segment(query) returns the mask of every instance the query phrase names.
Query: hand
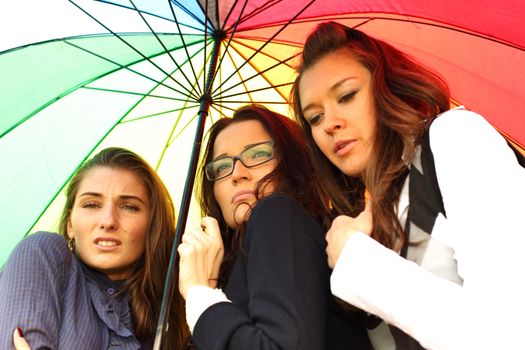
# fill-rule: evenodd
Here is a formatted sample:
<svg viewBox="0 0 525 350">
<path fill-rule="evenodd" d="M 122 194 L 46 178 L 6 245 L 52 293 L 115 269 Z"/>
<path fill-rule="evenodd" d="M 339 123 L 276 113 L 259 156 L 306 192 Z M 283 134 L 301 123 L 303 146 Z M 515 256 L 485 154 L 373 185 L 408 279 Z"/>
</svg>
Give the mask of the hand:
<svg viewBox="0 0 525 350">
<path fill-rule="evenodd" d="M 31 350 L 30 346 L 22 335 L 18 328 L 16 329 L 15 330 L 13 336 L 13 341 L 15 349 L 16 350 Z"/>
<path fill-rule="evenodd" d="M 341 251 L 348 240 L 355 232 L 362 232 L 368 235 L 371 235 L 373 227 L 373 221 L 371 207 L 371 203 L 367 202 L 364 210 L 355 218 L 342 215 L 335 218 L 329 230 L 326 235 L 327 245 L 326 251 L 330 268 L 334 268 L 339 258 Z"/>
<path fill-rule="evenodd" d="M 224 253 L 224 247 L 219 227 L 216 219 L 209 217 L 204 217 L 201 221 L 201 227 L 193 229 L 184 233 L 181 244 L 179 245 L 178 250 L 180 256 L 179 271 L 179 289 L 182 296 L 186 299 L 188 289 L 196 285 L 204 285 L 212 288 L 216 287 L 219 274 L 220 266 L 222 262 Z"/>
</svg>

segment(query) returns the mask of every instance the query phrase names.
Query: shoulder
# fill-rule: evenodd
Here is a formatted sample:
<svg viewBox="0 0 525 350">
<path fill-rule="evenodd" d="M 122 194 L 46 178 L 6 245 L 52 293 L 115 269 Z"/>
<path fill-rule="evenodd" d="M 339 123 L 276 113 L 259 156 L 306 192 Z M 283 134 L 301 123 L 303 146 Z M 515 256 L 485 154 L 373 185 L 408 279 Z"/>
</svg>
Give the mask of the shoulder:
<svg viewBox="0 0 525 350">
<path fill-rule="evenodd" d="M 10 260 L 13 259 L 19 262 L 27 261 L 35 264 L 38 261 L 46 261 L 46 263 L 60 265 L 67 261 L 71 261 L 72 255 L 68 247 L 65 239 L 59 234 L 47 232 L 37 232 L 26 237 L 16 246 L 11 256 Z"/>
<path fill-rule="evenodd" d="M 280 193 L 274 193 L 258 201 L 254 207 L 247 223 L 247 239 L 254 235 L 254 232 L 265 237 L 271 237 L 275 238 L 285 236 L 283 235 L 296 236 L 301 235 L 301 237 L 309 236 L 315 240 L 324 241 L 324 231 L 320 225 L 312 215 L 297 201 L 288 195 Z"/>
<path fill-rule="evenodd" d="M 51 251 L 60 251 L 68 248 L 67 243 L 63 236 L 55 233 L 41 231 L 36 233 L 29 235 L 22 240 L 18 245 L 32 249 L 40 249 L 44 248 Z"/>
<path fill-rule="evenodd" d="M 461 108 L 457 108 L 443 113 L 435 119 L 429 129 L 430 146 L 434 154 L 439 153 L 443 153 L 450 157 L 463 157 L 478 154 L 487 156 L 487 153 L 493 155 L 512 152 L 503 136 L 482 116 L 474 112 Z"/>
<path fill-rule="evenodd" d="M 455 108 L 440 114 L 431 124 L 429 133 L 431 139 L 442 138 L 449 139 L 449 141 L 454 141 L 457 137 L 464 142 L 469 139 L 488 136 L 493 137 L 502 138 L 495 128 L 481 115 L 472 111 L 467 110 L 463 108 Z"/>
<path fill-rule="evenodd" d="M 300 203 L 288 195 L 283 193 L 273 193 L 258 201 L 253 209 L 250 217 L 250 221 L 262 219 L 268 216 L 274 217 L 276 216 L 281 217 L 296 216 L 313 218 L 304 208 Z"/>
</svg>

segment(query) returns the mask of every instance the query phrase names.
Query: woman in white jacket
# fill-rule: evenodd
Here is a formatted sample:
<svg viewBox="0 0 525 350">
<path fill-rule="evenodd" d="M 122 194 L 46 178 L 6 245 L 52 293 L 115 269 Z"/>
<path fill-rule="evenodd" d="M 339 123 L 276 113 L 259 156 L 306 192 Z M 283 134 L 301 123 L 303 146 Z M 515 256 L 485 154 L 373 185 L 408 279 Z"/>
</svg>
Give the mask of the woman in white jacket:
<svg viewBox="0 0 525 350">
<path fill-rule="evenodd" d="M 325 178 L 325 185 L 337 216 L 327 234 L 329 263 L 334 269 L 331 279 L 332 293 L 341 299 L 369 313 L 368 332 L 375 349 L 525 349 L 520 331 L 525 310 L 525 227 L 522 218 L 525 213 L 525 169 L 518 162 L 524 160 L 484 118 L 463 108 L 450 109 L 448 87 L 441 78 L 393 47 L 356 30 L 334 22 L 320 24 L 307 39 L 292 96 L 295 114 L 312 149 L 317 169 Z M 371 196 L 365 206 L 365 188 Z"/>
</svg>

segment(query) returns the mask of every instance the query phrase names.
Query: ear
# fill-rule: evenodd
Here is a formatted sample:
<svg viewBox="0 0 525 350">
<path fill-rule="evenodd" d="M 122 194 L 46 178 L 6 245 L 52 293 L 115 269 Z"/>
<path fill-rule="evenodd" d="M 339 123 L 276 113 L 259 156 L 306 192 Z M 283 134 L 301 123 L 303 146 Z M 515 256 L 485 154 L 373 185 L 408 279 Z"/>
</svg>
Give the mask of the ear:
<svg viewBox="0 0 525 350">
<path fill-rule="evenodd" d="M 70 218 L 68 218 L 67 223 L 67 234 L 70 239 L 74 239 L 74 233 Z"/>
</svg>

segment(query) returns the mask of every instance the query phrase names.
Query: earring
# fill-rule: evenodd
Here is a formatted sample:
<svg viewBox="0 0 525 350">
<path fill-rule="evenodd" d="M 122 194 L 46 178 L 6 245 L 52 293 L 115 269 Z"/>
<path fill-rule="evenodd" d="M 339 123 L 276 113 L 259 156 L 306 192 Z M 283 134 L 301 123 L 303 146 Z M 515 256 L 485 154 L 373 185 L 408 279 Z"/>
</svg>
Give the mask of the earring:
<svg viewBox="0 0 525 350">
<path fill-rule="evenodd" d="M 68 239 L 67 244 L 69 249 L 73 252 L 75 251 L 75 240 L 73 239 Z"/>
</svg>

